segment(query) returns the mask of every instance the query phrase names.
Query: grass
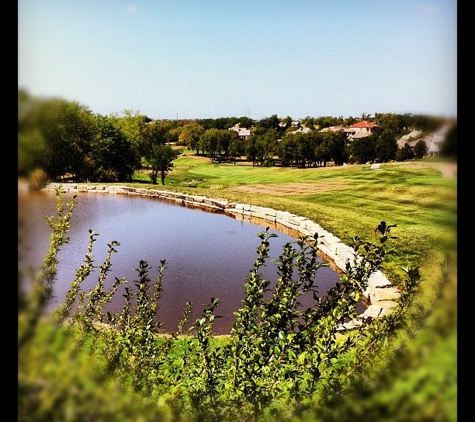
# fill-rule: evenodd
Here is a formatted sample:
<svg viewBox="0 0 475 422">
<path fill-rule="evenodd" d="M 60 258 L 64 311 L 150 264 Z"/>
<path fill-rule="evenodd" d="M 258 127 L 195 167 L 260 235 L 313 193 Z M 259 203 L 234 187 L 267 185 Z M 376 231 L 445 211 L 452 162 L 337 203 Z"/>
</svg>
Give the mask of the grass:
<svg viewBox="0 0 475 422">
<path fill-rule="evenodd" d="M 241 165 L 213 164 L 208 159 L 196 158 L 191 155 L 182 155 L 176 160 L 174 170 L 166 177 L 165 186 L 153 186 L 145 174 L 136 174 L 129 186 L 170 190 L 285 210 L 311 219 L 345 242 L 356 235 L 374 242 L 373 230 L 381 220 L 398 225 L 391 233 L 398 237 L 392 241 L 395 252 L 384 264 L 383 272 L 394 284 L 399 284 L 403 273 L 401 267 L 421 267 L 421 290 L 416 300 L 414 312 L 424 315 L 421 327 L 401 333 L 400 344 L 396 342 L 389 374 L 378 374 L 371 390 L 360 394 L 355 402 L 356 408 L 364 409 L 364 421 L 397 421 L 416 420 L 405 415 L 420 415 L 417 421 L 457 421 L 457 227 L 457 177 L 445 177 L 435 167 L 441 160 L 400 163 L 384 163 L 381 170 L 371 170 L 369 165 L 308 169 L 266 168 Z M 127 412 L 144 415 L 144 406 L 133 391 L 125 391 L 117 397 L 117 386 L 111 385 L 101 391 L 100 400 L 104 396 L 104 415 L 110 416 L 107 398 L 110 394 L 119 405 L 114 411 L 115 421 L 121 411 L 122 420 L 127 420 Z M 44 400 L 52 400 L 61 389 L 68 390 L 77 378 L 93 378 L 93 369 L 83 365 L 74 365 L 56 377 L 66 381 L 45 391 Z M 48 371 L 59 371 L 53 333 L 50 338 L 42 339 L 43 343 L 52 345 L 53 351 L 48 359 L 38 356 L 38 361 L 55 362 Z M 95 390 L 85 385 L 77 392 L 87 397 Z M 78 371 L 90 370 L 85 376 Z M 181 354 L 179 346 L 173 353 Z M 165 414 L 163 420 L 170 420 Z M 224 338 L 215 341 L 228 341 Z"/>
<path fill-rule="evenodd" d="M 394 372 L 385 383 L 376 381 L 371 396 L 367 397 L 365 420 L 382 420 L 381 415 L 374 416 L 368 411 L 384 404 L 395 416 L 389 416 L 384 420 L 403 421 L 414 408 L 422 420 L 445 421 L 455 422 L 457 418 L 457 181 L 456 175 L 445 177 L 439 165 L 454 165 L 439 158 L 399 163 L 384 163 L 381 170 L 371 170 L 369 165 L 305 169 L 271 168 L 223 164 L 215 165 L 206 159 L 198 159 L 186 154 L 176 160 L 174 169 L 166 178 L 164 189 L 285 210 L 311 219 L 345 242 L 357 235 L 374 241 L 373 230 L 381 220 L 398 225 L 391 233 L 398 237 L 393 240 L 395 254 L 388 256 L 382 270 L 392 283 L 400 284 L 403 276 L 402 267 L 419 267 L 421 276 L 420 292 L 415 301 L 414 312 L 424 315 L 422 326 L 408 338 L 402 332 L 400 342 L 406 346 L 406 358 L 399 358 L 394 364 Z"/>
<path fill-rule="evenodd" d="M 397 267 L 409 265 L 420 266 L 429 278 L 438 273 L 437 265 L 448 255 L 456 259 L 457 237 L 457 178 L 443 176 L 436 166 L 441 163 L 440 159 L 398 163 L 384 163 L 381 170 L 372 170 L 369 165 L 303 169 L 272 167 L 253 167 L 249 165 L 214 164 L 207 158 L 193 156 L 188 150 L 175 161 L 174 169 L 166 176 L 165 185 L 152 186 L 149 182 L 129 184 L 138 187 L 152 187 L 224 199 L 230 201 L 253 204 L 291 212 L 309 218 L 346 242 L 355 235 L 371 236 L 373 228 L 382 220 L 399 225 L 393 232 L 398 238 L 393 241 L 398 254 L 385 266 L 386 274 L 396 285 L 401 275 Z M 138 180 L 141 174 L 135 174 L 134 180 Z"/>
</svg>

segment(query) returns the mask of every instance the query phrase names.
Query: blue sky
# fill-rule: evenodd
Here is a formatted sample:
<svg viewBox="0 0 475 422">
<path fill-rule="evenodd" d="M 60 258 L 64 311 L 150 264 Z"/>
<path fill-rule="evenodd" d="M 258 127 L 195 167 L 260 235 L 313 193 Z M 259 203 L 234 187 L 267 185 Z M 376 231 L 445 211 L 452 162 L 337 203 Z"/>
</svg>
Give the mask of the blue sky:
<svg viewBox="0 0 475 422">
<path fill-rule="evenodd" d="M 257 120 L 276 114 L 280 117 L 298 118 L 328 116 L 356 117 L 377 113 L 409 113 L 457 117 L 457 0 L 299 0 L 295 1 L 267 0 L 138 0 L 129 2 L 117 0 L 18 0 L 18 85 L 34 96 L 59 97 L 85 105 L 95 113 L 106 115 L 131 110 L 156 119 L 187 119 L 249 116 Z"/>
</svg>

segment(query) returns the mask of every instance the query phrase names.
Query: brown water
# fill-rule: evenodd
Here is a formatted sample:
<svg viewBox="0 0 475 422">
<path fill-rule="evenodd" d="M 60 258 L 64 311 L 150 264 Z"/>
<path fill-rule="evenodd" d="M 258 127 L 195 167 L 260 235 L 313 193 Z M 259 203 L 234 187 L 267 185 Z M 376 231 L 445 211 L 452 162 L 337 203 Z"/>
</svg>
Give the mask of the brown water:
<svg viewBox="0 0 475 422">
<path fill-rule="evenodd" d="M 194 303 L 189 325 L 195 321 L 212 297 L 219 298 L 220 304 L 215 314 L 221 316 L 216 321 L 213 330 L 216 334 L 228 334 L 234 320 L 233 313 L 241 307 L 245 292 L 244 285 L 257 257 L 256 250 L 261 243 L 257 235 L 267 226 L 240 221 L 228 216 L 185 207 L 153 198 L 91 193 L 80 193 L 74 209 L 69 236 L 71 241 L 62 247 L 59 256 L 58 275 L 54 293 L 55 297 L 50 310 L 62 302 L 87 251 L 88 228 L 99 234 L 93 249 L 95 265 L 100 265 L 105 260 L 109 243 L 115 240 L 121 242 L 112 258 L 112 269 L 105 288 L 111 285 L 115 277 L 128 279 L 128 287 L 134 287 L 139 261 L 144 259 L 151 266 L 150 279 L 155 280 L 161 260 L 166 260 L 166 268 L 163 280 L 163 293 L 159 303 L 158 320 L 163 323 L 162 329 L 170 332 L 176 329 L 187 301 Z M 19 267 L 24 269 L 30 266 L 38 269 L 49 244 L 50 229 L 43 219 L 55 215 L 55 193 L 19 190 L 18 203 L 19 209 Z M 270 230 L 278 236 L 270 240 L 270 258 L 262 273 L 274 286 L 278 276 L 276 265 L 271 260 L 279 257 L 286 242 L 295 242 L 294 238 L 276 230 Z M 339 276 L 330 267 L 323 267 L 317 273 L 316 279 L 320 296 L 339 281 Z M 118 293 L 108 309 L 118 312 L 124 305 L 122 294 Z M 96 285 L 98 273 L 97 269 L 81 286 L 86 291 Z M 312 297 L 302 299 L 302 306 L 312 306 Z M 66 194 L 64 199 L 69 201 L 73 194 Z"/>
</svg>

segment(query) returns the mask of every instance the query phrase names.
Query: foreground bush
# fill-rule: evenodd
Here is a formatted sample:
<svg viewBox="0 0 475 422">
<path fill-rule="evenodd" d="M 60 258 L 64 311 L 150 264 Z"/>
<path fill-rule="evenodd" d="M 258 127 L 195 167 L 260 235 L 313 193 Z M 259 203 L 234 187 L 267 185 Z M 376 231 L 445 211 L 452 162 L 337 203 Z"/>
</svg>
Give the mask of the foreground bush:
<svg viewBox="0 0 475 422">
<path fill-rule="evenodd" d="M 405 268 L 406 279 L 398 306 L 389 316 L 362 320 L 360 328 L 350 331 L 341 331 L 342 323 L 357 317 L 355 310 L 361 290 L 365 288 L 369 277 L 385 260 L 391 227 L 381 223 L 376 230 L 378 245 L 355 237 L 351 244 L 355 252 L 355 261 L 348 265 L 338 284 L 322 297 L 318 295 L 318 270 L 323 264 L 317 259 L 318 234 L 286 244 L 278 261 L 279 277 L 273 291 L 269 291 L 270 281 L 262 278 L 260 270 L 267 263 L 270 242 L 273 235 L 267 229 L 258 235 L 261 240 L 254 266 L 246 280 L 246 293 L 229 337 L 214 337 L 212 331 L 219 300 L 213 297 L 188 333 L 182 333 L 193 304 L 188 303 L 176 331 L 165 336 L 156 320 L 166 262 L 161 260 L 158 278 L 152 281 L 148 276 L 150 268 L 147 262 L 140 260 L 136 278 L 129 287 L 127 280 L 117 278 L 108 291 L 106 283 L 117 241 L 110 242 L 108 256 L 100 266 L 96 286 L 88 291 L 81 291 L 81 284 L 94 269 L 93 244 L 97 234 L 90 230 L 88 251 L 64 302 L 51 317 L 44 319 L 44 310 L 52 295 L 52 287 L 56 276 L 57 254 L 64 243 L 76 197 L 67 205 L 67 212 L 57 190 L 57 216 L 48 220 L 52 229 L 51 242 L 41 270 L 28 294 L 20 295 L 19 322 L 19 420 L 62 420 L 229 421 L 355 420 L 367 415 L 366 420 L 384 420 L 384 416 L 391 416 L 391 403 L 380 397 L 374 402 L 353 400 L 362 391 L 371 394 L 375 383 L 383 384 L 392 377 L 387 365 L 406 355 L 402 339 L 424 321 L 422 316 L 413 314 L 410 306 L 418 285 L 418 269 Z M 123 309 L 118 313 L 104 312 L 105 306 L 122 284 L 126 284 Z M 304 294 L 313 296 L 315 306 L 303 310 L 298 299 Z M 412 409 L 409 401 L 401 420 L 417 420 L 418 409 Z"/>
</svg>

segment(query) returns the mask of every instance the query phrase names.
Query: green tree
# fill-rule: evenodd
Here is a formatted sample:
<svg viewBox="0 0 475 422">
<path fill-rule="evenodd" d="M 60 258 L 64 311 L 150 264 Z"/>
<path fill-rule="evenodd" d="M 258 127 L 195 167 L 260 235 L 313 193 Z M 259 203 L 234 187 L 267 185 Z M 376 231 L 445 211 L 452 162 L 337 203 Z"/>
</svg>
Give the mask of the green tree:
<svg viewBox="0 0 475 422">
<path fill-rule="evenodd" d="M 231 141 L 229 147 L 229 154 L 230 158 L 234 159 L 243 155 L 245 155 L 245 141 L 241 140 L 238 134 L 234 131 L 230 131 L 230 132 L 234 132 L 235 135 L 232 136 Z"/>
<path fill-rule="evenodd" d="M 422 159 L 427 154 L 428 148 L 425 142 L 421 139 L 415 144 L 414 149 L 414 157 L 418 159 Z"/>
<path fill-rule="evenodd" d="M 295 161 L 298 154 L 298 148 L 297 144 L 298 140 L 294 134 L 287 132 L 282 138 L 278 144 L 276 148 L 276 154 L 281 161 L 282 165 L 286 167 L 291 165 Z"/>
<path fill-rule="evenodd" d="M 325 167 L 328 160 L 333 160 L 335 163 L 335 165 L 341 165 L 348 160 L 348 156 L 346 144 L 347 142 L 347 135 L 343 132 L 334 132 L 330 131 L 328 132 L 320 133 L 322 140 L 318 147 L 315 148 L 316 154 L 318 154 L 319 161 L 323 161 Z"/>
<path fill-rule="evenodd" d="M 369 136 L 364 138 L 359 138 L 352 140 L 348 148 L 349 157 L 349 161 L 353 163 L 361 163 L 372 162 L 376 157 L 376 138 L 373 134 Z"/>
<path fill-rule="evenodd" d="M 170 127 L 165 123 L 157 121 L 147 124 L 144 131 L 143 138 L 144 138 L 143 145 L 143 157 L 148 157 L 154 145 L 161 144 L 165 144 L 169 142 L 170 138 Z"/>
<path fill-rule="evenodd" d="M 414 158 L 415 156 L 413 148 L 407 143 L 406 142 L 404 146 L 403 147 L 398 149 L 396 155 L 396 161 L 401 161 L 410 160 Z M 426 144 L 422 141 L 424 145 Z"/>
<path fill-rule="evenodd" d="M 199 141 L 199 147 L 203 153 L 207 153 L 209 157 L 214 158 L 218 154 L 219 146 L 220 130 L 218 129 L 212 128 L 207 130 L 200 136 Z"/>
<path fill-rule="evenodd" d="M 124 116 L 120 117 L 115 115 L 111 115 L 111 117 L 115 117 L 117 120 L 118 126 L 131 142 L 134 147 L 139 155 L 142 156 L 144 155 L 144 148 L 147 148 L 144 144 L 145 140 L 146 124 L 151 120 L 146 116 L 137 111 L 127 109 L 123 111 Z"/>
<path fill-rule="evenodd" d="M 93 181 L 114 182 L 131 181 L 134 171 L 140 167 L 140 158 L 137 151 L 132 142 L 121 130 L 116 119 L 110 116 L 100 116 L 96 116 L 97 132 L 89 157 L 90 157 L 89 166 L 90 177 Z"/>
<path fill-rule="evenodd" d="M 268 130 L 260 135 L 251 135 L 251 136 L 246 143 L 246 155 L 248 159 L 253 161 L 253 165 L 256 163 L 265 164 L 269 164 L 273 157 L 276 153 L 277 149 L 277 132 L 274 130 Z"/>
<path fill-rule="evenodd" d="M 178 157 L 180 153 L 178 150 L 174 150 L 171 146 L 168 145 L 158 144 L 153 145 L 150 155 L 147 158 L 147 160 L 150 165 L 151 169 L 150 178 L 153 184 L 157 184 L 158 173 L 160 174 L 161 180 L 161 184 L 164 185 L 165 183 L 165 179 L 168 173 L 173 170 L 173 161 Z"/>
<path fill-rule="evenodd" d="M 315 159 L 318 164 L 322 163 L 325 168 L 327 164 L 327 163 L 331 158 L 331 153 L 330 148 L 327 142 L 324 141 L 315 147 Z"/>
<path fill-rule="evenodd" d="M 259 150 L 258 139 L 259 135 L 254 135 L 254 134 L 249 137 L 249 138 L 246 143 L 245 148 L 245 154 L 247 159 L 252 162 L 253 167 L 255 166 L 258 160 Z"/>
<path fill-rule="evenodd" d="M 218 152 L 225 155 L 228 158 L 230 154 L 230 148 L 234 141 L 235 145 L 239 139 L 239 136 L 236 131 L 224 129 L 219 131 L 218 146 Z"/>
<path fill-rule="evenodd" d="M 19 90 L 18 93 L 18 174 L 26 176 L 37 167 L 40 165 L 38 161 L 41 151 L 44 147 L 43 138 L 41 132 L 32 118 L 32 110 L 35 106 L 35 99 L 31 97 L 27 91 L 23 90 Z"/>
<path fill-rule="evenodd" d="M 306 134 L 299 132 L 296 133 L 287 135 L 294 138 L 293 144 L 294 148 L 293 147 L 294 155 L 293 159 L 297 164 L 299 168 L 305 168 L 307 163 L 315 162 L 315 151 L 312 147 L 311 139 Z"/>
<path fill-rule="evenodd" d="M 200 140 L 201 135 L 204 133 L 204 128 L 197 123 L 189 123 L 184 126 L 179 136 L 179 142 L 187 146 L 191 150 L 195 150 L 197 155 L 199 154 Z"/>
<path fill-rule="evenodd" d="M 255 121 L 249 117 L 243 116 L 239 118 L 240 127 L 244 127 L 250 129 L 255 123 Z"/>
<path fill-rule="evenodd" d="M 395 132 L 389 129 L 386 129 L 381 131 L 377 137 L 375 152 L 377 157 L 380 162 L 388 162 L 395 159 L 398 147 L 397 145 L 396 136 Z"/>
<path fill-rule="evenodd" d="M 91 144 L 95 134 L 96 128 L 94 116 L 86 106 L 59 98 L 51 98 L 32 101 L 22 110 L 21 121 L 21 144 L 24 149 L 30 147 L 28 152 L 36 155 L 28 165 L 33 165 L 43 169 L 51 180 L 57 180 L 60 176 L 69 175 L 76 181 L 84 180 L 85 161 L 91 149 Z"/>
</svg>

